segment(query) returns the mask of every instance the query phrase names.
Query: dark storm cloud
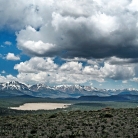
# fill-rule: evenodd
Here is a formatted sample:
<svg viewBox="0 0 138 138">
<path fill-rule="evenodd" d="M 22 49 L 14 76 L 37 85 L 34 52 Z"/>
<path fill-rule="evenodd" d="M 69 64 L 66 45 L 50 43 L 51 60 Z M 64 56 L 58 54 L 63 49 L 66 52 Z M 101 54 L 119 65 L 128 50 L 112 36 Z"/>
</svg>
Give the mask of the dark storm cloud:
<svg viewBox="0 0 138 138">
<path fill-rule="evenodd" d="M 66 48 L 68 52 L 66 56 L 72 57 L 76 56 L 77 57 L 81 57 L 92 58 L 90 57 L 99 58 L 104 58 L 108 57 L 115 56 L 122 58 L 137 58 L 138 56 L 138 42 L 137 44 L 138 35 L 137 37 L 138 31 L 137 24 L 137 20 L 134 20 L 135 17 L 138 17 L 132 14 L 130 19 L 128 18 L 130 17 L 125 17 L 124 21 L 122 23 L 122 18 L 116 16 L 116 18 L 113 22 L 114 24 L 114 21 L 116 25 L 112 25 L 109 21 L 106 25 L 100 24 L 99 25 L 100 19 L 99 19 L 96 25 L 93 17 L 92 19 L 84 18 L 83 19 L 79 21 L 79 18 L 77 22 L 77 20 L 71 21 L 73 22 L 69 24 L 63 21 L 61 24 L 62 27 L 58 30 L 62 29 L 63 31 L 65 30 L 64 35 L 68 41 L 67 42 L 66 46 L 63 47 Z M 133 18 L 133 22 L 128 20 L 131 20 L 131 18 Z M 104 22 L 104 18 L 100 21 Z M 63 30 L 63 26 L 66 28 L 64 29 Z M 102 14 L 98 16 L 103 16 Z M 107 19 L 105 19 L 105 20 L 109 20 Z"/>
<path fill-rule="evenodd" d="M 112 65 L 122 65 L 133 64 L 138 63 L 138 58 L 126 58 L 122 59 L 120 58 L 112 57 L 108 59 L 105 59 L 105 61 Z"/>
</svg>

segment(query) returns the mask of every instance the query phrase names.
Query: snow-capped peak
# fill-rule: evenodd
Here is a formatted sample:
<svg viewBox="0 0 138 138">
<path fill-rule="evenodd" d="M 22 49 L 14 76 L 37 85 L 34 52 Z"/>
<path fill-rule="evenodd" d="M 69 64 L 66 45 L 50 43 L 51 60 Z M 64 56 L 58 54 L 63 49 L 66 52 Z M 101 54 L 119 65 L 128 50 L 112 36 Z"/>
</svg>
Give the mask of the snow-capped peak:
<svg viewBox="0 0 138 138">
<path fill-rule="evenodd" d="M 33 96 L 34 96 L 33 93 L 36 92 L 37 92 L 35 96 L 45 96 L 45 98 L 47 93 L 47 95 L 51 95 L 53 94 L 54 96 L 57 95 L 57 97 L 60 97 L 61 95 L 72 96 L 93 95 L 104 96 L 116 95 L 122 93 L 122 94 L 126 94 L 128 91 L 131 94 L 138 95 L 138 90 L 134 89 L 135 88 L 119 89 L 100 89 L 90 86 L 72 85 L 62 85 L 52 86 L 48 86 L 44 84 L 38 84 L 30 86 L 30 87 L 25 84 L 21 83 L 17 81 L 9 81 L 11 82 L 4 83 L 0 83 L 0 90 L 8 92 L 13 92 L 11 93 L 20 92 L 23 94 L 29 94 Z"/>
<path fill-rule="evenodd" d="M 24 84 L 20 83 L 17 81 L 11 81 L 9 82 L 3 83 L 2 86 L 2 90 L 6 90 L 4 89 L 11 90 L 23 90 L 27 88 L 29 88 Z"/>
</svg>

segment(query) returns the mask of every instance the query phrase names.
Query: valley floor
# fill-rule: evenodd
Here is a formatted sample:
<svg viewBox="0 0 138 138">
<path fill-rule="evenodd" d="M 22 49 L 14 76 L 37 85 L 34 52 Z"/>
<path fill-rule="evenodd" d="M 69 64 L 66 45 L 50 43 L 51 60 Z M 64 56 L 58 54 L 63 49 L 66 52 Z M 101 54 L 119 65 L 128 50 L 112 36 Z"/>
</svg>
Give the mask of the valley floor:
<svg viewBox="0 0 138 138">
<path fill-rule="evenodd" d="M 9 138 L 7 137 L 14 138 L 86 138 L 118 138 L 138 138 L 138 108 L 118 109 L 109 108 L 105 108 L 100 110 L 94 111 L 82 111 L 78 110 L 74 111 L 68 111 L 53 113 L 46 113 L 30 114 L 26 114 L 14 116 L 9 115 L 7 116 L 0 116 L 0 138 Z"/>
</svg>

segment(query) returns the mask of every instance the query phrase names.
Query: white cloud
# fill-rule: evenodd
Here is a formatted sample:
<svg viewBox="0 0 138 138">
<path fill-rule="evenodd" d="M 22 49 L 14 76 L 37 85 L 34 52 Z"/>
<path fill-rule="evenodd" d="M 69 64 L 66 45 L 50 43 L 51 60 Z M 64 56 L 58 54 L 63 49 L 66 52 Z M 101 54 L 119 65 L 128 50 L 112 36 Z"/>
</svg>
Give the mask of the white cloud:
<svg viewBox="0 0 138 138">
<path fill-rule="evenodd" d="M 10 46 L 12 45 L 12 42 L 8 41 L 5 41 L 4 44 Z"/>
<path fill-rule="evenodd" d="M 128 7 L 128 9 L 132 11 L 133 12 L 134 12 L 138 11 L 138 1 L 136 0 L 132 0 L 132 1 Z"/>
<path fill-rule="evenodd" d="M 82 63 L 74 62 L 75 61 L 71 62 L 68 62 L 63 64 L 59 69 L 61 72 L 65 72 L 63 71 L 67 72 L 75 74 L 75 73 L 80 74 L 82 70 L 83 66 L 82 68 Z"/>
<path fill-rule="evenodd" d="M 21 0 L 17 2 L 17 0 L 7 1 L 0 0 L 1 9 L 0 16 L 1 30 L 4 26 L 17 31 L 16 35 L 17 47 L 26 54 L 32 57 L 29 61 L 22 62 L 13 68 L 19 71 L 17 79 L 27 82 L 36 82 L 59 83 L 82 83 L 94 80 L 102 82 L 106 79 L 123 80 L 127 81 L 128 79 L 137 78 L 138 74 L 137 72 L 138 66 L 136 63 L 138 63 L 138 26 L 137 13 L 138 5 L 136 0 L 117 0 L 113 1 L 105 0 L 67 0 L 69 1 L 61 0 L 31 0 L 27 1 Z M 58 55 L 67 62 L 61 65 L 61 66 L 54 63 L 53 58 L 47 58 L 56 56 Z M 6 57 L 7 60 L 19 60 L 20 56 L 16 56 L 12 53 L 9 53 Z M 39 57 L 46 57 L 44 58 L 37 58 Z M 8 41 L 6 43 L 10 45 Z"/>
<path fill-rule="evenodd" d="M 61 84 L 81 84 L 90 82 L 93 80 L 95 80 L 99 82 L 105 82 L 105 79 L 124 80 L 122 83 L 126 83 L 130 78 L 131 81 L 135 76 L 135 66 L 117 65 L 112 65 L 108 63 L 105 62 L 103 67 L 99 67 L 96 65 L 91 64 L 93 65 L 87 64 L 89 65 L 82 66 L 82 63 L 79 61 L 66 61 L 68 62 L 61 64 L 63 65 L 58 65 L 54 62 L 54 58 L 46 58 L 34 57 L 29 60 L 24 62 L 19 62 L 21 63 L 14 65 L 14 69 L 18 70 L 19 73 L 18 73 L 17 77 L 13 77 L 14 80 L 15 79 L 21 82 L 24 82 L 28 84 L 40 83 L 44 83 L 52 85 Z M 11 75 L 9 76 L 4 77 L 6 78 L 0 77 L 5 80 L 7 79 L 8 80 L 12 79 Z M 135 80 L 136 82 L 136 77 L 133 81 Z"/>
<path fill-rule="evenodd" d="M 131 79 L 131 81 L 138 82 L 138 77 L 133 77 L 135 78 Z"/>
<path fill-rule="evenodd" d="M 37 83 L 39 82 L 51 84 L 62 84 L 60 83 L 67 84 L 77 84 L 84 83 L 90 80 L 96 80 L 101 82 L 105 79 L 100 78 L 98 70 L 94 74 L 94 69 L 92 73 L 88 74 L 85 70 L 86 66 L 85 68 L 83 67 L 81 62 L 69 61 L 61 65 L 60 66 L 55 63 L 54 62 L 52 58 L 44 58 L 34 57 L 29 60 L 30 61 L 21 62 L 20 64 L 16 64 L 14 68 L 14 69 L 18 70 L 19 74 L 17 76 L 18 80 L 28 83 L 28 82 Z"/>
<path fill-rule="evenodd" d="M 47 58 L 45 59 L 37 57 L 33 57 L 35 58 L 31 58 L 29 61 L 23 62 L 19 63 L 21 64 L 16 64 L 14 68 L 15 69 L 19 71 L 19 72 L 28 73 L 38 73 L 42 71 L 44 72 L 48 72 L 55 71 L 58 67 L 59 66 L 55 64 L 51 58 Z"/>
<path fill-rule="evenodd" d="M 121 82 L 125 84 L 129 82 L 127 80 L 123 80 L 123 81 Z"/>
<path fill-rule="evenodd" d="M 56 52 L 56 45 L 54 43 L 46 42 L 46 43 L 41 40 L 42 39 L 41 36 L 40 32 L 38 32 L 33 28 L 31 26 L 27 26 L 25 30 L 21 30 L 20 32 L 16 34 L 17 36 L 18 48 L 21 50 L 25 53 L 30 55 L 41 56 L 39 57 L 44 56 L 46 56 L 47 53 L 51 53 L 50 52 L 55 50 Z"/>
<path fill-rule="evenodd" d="M 18 79 L 10 74 L 5 76 L 2 76 L 0 73 L 0 82 L 3 83 L 4 82 L 16 80 L 17 82 Z"/>
<path fill-rule="evenodd" d="M 1 73 L 4 74 L 6 73 L 4 69 Z"/>
<path fill-rule="evenodd" d="M 7 60 L 20 60 L 20 57 L 19 56 L 15 56 L 14 53 L 8 53 L 6 57 Z"/>
<path fill-rule="evenodd" d="M 51 49 L 54 49 L 55 45 L 48 43 L 44 43 L 41 41 L 33 42 L 35 41 L 28 41 L 24 42 L 24 43 L 21 49 L 24 51 L 24 50 L 29 53 L 35 55 L 43 55 Z"/>
<path fill-rule="evenodd" d="M 135 71 L 135 66 L 132 64 L 129 65 L 131 66 L 125 65 L 113 65 L 106 62 L 104 62 L 104 66 L 102 67 L 95 65 L 86 64 L 84 67 L 82 64 L 82 62 L 78 61 L 68 61 L 67 59 L 67 62 L 62 64 L 63 65 L 57 65 L 57 63 L 54 63 L 54 58 L 47 58 L 33 57 L 28 61 L 22 62 L 18 64 L 15 65 L 14 69 L 18 70 L 19 74 L 18 73 L 17 78 L 23 82 L 23 81 L 28 82 L 40 82 L 52 84 L 62 84 L 60 83 L 67 84 L 78 84 L 90 82 L 90 81 L 95 80 L 99 82 L 104 82 L 106 78 L 107 79 L 120 80 L 125 80 L 122 82 L 125 82 L 130 79 L 134 78 L 136 75 Z"/>
<path fill-rule="evenodd" d="M 85 83 L 89 81 L 94 80 L 101 82 L 105 81 L 104 80 L 104 78 L 102 78 L 102 74 L 100 70 L 98 70 L 98 68 L 89 66 L 83 67 L 81 62 L 75 61 L 68 61 L 59 66 L 53 61 L 55 59 L 49 58 L 44 58 L 34 57 L 29 60 L 30 61 L 21 62 L 20 64 L 16 64 L 14 68 L 14 69 L 18 70 L 19 74 L 17 76 L 18 80 L 28 83 L 38 83 L 38 82 L 50 84 L 78 84 Z"/>
<path fill-rule="evenodd" d="M 10 1 L 11 0 L 6 1 L 0 0 L 1 9 L 0 16 L 1 25 L 0 29 L 5 26 L 11 29 L 16 30 L 18 29 L 19 30 L 27 25 L 30 25 L 36 28 L 37 28 L 46 23 L 50 17 L 50 14 L 53 9 L 52 5 L 53 1 L 54 0 L 50 0 L 46 1 L 42 0 L 36 1 L 38 0 L 32 0 L 26 1 L 22 0 L 18 1 L 14 0 Z"/>
<path fill-rule="evenodd" d="M 24 53 L 35 56 L 45 57 L 59 55 L 65 58 L 72 58 L 76 57 L 85 58 L 102 58 L 111 57 L 132 58 L 137 57 L 137 45 L 138 39 L 137 35 L 138 31 L 138 26 L 137 15 L 133 13 L 131 9 L 131 5 L 138 6 L 132 3 L 136 3 L 135 1 L 123 0 L 121 1 L 117 0 L 112 2 L 108 0 L 100 1 L 101 0 L 96 1 L 84 0 L 79 1 L 75 0 L 74 1 L 70 0 L 68 2 L 64 0 L 57 1 L 53 0 L 46 2 L 42 0 L 39 2 L 35 0 L 30 0 L 32 1 L 26 2 L 22 1 L 22 7 L 19 11 L 19 16 L 23 9 L 26 11 L 24 15 L 22 13 L 24 24 L 23 22 L 24 26 L 30 26 L 25 29 L 21 29 L 17 34 L 17 40 L 18 48 L 24 51 Z M 137 10 L 135 7 L 134 9 L 135 13 Z M 64 50 L 66 53 L 64 54 Z"/>
<path fill-rule="evenodd" d="M 110 65 L 110 64 L 105 62 L 104 65 L 105 66 L 100 68 L 100 69 L 105 77 L 116 80 L 126 80 L 131 78 L 135 76 L 135 71 L 134 66 L 122 65 Z"/>
<path fill-rule="evenodd" d="M 6 79 L 3 75 L 2 77 L 0 73 L 0 83 L 8 81 L 7 78 Z"/>
<path fill-rule="evenodd" d="M 85 66 L 83 72 L 87 74 L 88 75 L 95 75 L 96 77 L 96 75 L 100 76 L 101 74 L 101 73 L 98 69 L 93 67 L 94 66 Z"/>
</svg>

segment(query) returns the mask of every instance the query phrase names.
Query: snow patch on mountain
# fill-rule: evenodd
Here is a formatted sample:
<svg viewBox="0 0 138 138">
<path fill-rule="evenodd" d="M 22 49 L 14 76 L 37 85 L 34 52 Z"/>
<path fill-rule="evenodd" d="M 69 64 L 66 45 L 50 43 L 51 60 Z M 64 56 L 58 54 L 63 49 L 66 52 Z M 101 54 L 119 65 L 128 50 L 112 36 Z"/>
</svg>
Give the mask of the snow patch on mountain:
<svg viewBox="0 0 138 138">
<path fill-rule="evenodd" d="M 119 93 L 124 94 L 128 93 L 129 94 L 138 95 L 138 90 L 134 89 L 135 88 L 121 89 L 100 89 L 90 86 L 72 85 L 62 85 L 52 86 L 48 86 L 44 84 L 37 84 L 30 86 L 27 85 L 16 81 L 12 81 L 10 82 L 4 83 L 0 83 L 0 91 L 4 91 L 9 93 L 13 93 L 18 95 L 19 94 L 25 94 L 37 97 L 71 97 L 88 96 L 92 95 L 99 96 L 105 96 L 118 95 Z"/>
</svg>

